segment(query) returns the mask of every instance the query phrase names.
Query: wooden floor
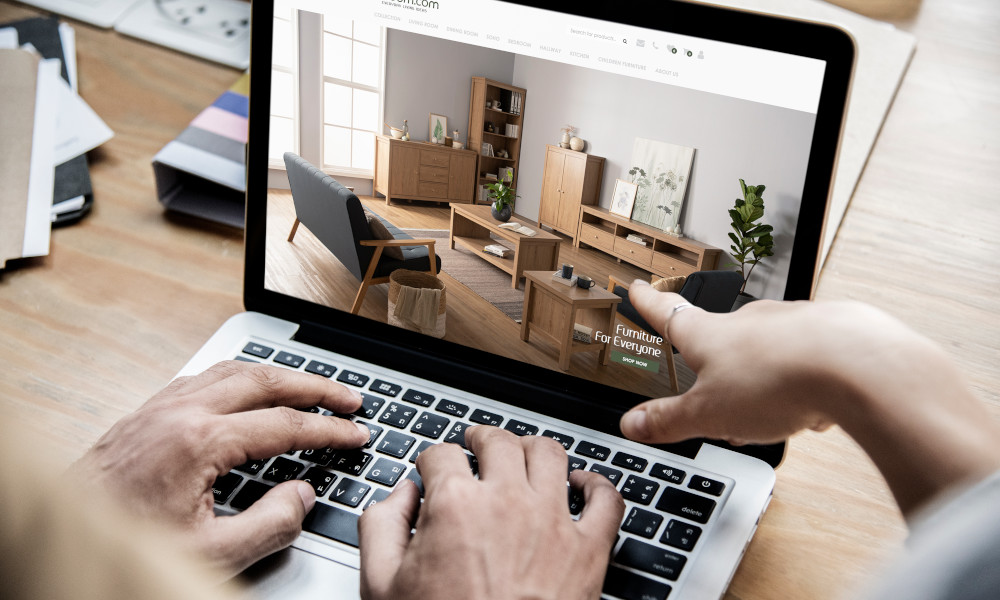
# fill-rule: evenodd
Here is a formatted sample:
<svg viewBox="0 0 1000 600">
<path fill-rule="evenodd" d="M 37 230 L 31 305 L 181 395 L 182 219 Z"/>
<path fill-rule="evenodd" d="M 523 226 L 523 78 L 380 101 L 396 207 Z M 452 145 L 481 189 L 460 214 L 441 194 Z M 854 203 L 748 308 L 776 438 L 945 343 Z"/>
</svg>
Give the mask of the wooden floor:
<svg viewBox="0 0 1000 600">
<path fill-rule="evenodd" d="M 342 310 L 349 310 L 360 283 L 306 227 L 300 226 L 292 244 L 286 241 L 295 216 L 290 194 L 287 190 L 269 190 L 268 205 L 265 285 L 268 289 Z M 442 272 L 441 277 L 447 287 L 445 340 L 477 348 L 559 371 L 557 351 L 553 345 L 534 337 L 527 343 L 520 340 L 520 325 L 454 279 Z M 596 353 L 584 353 L 573 356 L 569 373 L 652 397 L 670 394 L 664 362 L 659 375 L 618 364 L 600 365 Z M 598 286 L 606 286 L 610 275 L 621 281 L 629 282 L 637 278 L 649 279 L 649 273 L 594 250 L 574 248 L 571 239 L 561 235 L 560 262 L 574 263 L 576 271 L 588 274 L 596 280 Z M 414 202 L 387 206 L 382 198 L 360 197 L 363 204 L 398 227 L 406 229 L 449 229 L 450 213 L 449 206 Z M 362 316 L 383 322 L 387 321 L 388 285 L 384 284 L 369 288 L 360 312 Z M 694 378 L 681 363 L 679 369 L 683 390 Z M 483 268 L 496 268 L 484 261 Z"/>
</svg>

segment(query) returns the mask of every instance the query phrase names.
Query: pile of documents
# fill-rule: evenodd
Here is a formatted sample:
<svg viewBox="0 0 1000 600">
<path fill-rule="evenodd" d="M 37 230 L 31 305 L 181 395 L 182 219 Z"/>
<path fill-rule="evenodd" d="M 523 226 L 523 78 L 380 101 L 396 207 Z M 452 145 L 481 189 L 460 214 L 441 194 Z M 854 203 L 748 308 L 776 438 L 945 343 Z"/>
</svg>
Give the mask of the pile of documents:
<svg viewBox="0 0 1000 600">
<path fill-rule="evenodd" d="M 511 250 L 502 245 L 498 244 L 491 244 L 483 247 L 483 252 L 489 254 L 503 258 L 507 258 L 513 254 Z"/>
<path fill-rule="evenodd" d="M 74 33 L 71 27 L 54 19 L 36 18 L 0 26 L 0 135 L 0 250 L 0 269 L 11 259 L 48 255 L 52 221 L 82 216 L 92 199 L 91 183 L 85 153 L 110 139 L 114 134 L 76 92 L 77 80 Z"/>
</svg>

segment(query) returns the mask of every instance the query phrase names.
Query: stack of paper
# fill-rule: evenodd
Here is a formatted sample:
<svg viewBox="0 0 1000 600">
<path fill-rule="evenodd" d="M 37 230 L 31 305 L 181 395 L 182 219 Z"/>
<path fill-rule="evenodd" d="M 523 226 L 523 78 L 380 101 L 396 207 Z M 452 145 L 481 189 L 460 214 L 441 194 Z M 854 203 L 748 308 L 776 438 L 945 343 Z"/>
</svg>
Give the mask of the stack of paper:
<svg viewBox="0 0 1000 600">
<path fill-rule="evenodd" d="M 113 133 L 76 93 L 75 39 L 72 29 L 52 19 L 38 18 L 0 26 L 0 71 L 4 74 L 0 84 L 0 182 L 0 269 L 9 259 L 48 255 L 52 221 L 71 216 L 82 216 L 91 188 L 85 153 L 111 138 Z"/>
</svg>

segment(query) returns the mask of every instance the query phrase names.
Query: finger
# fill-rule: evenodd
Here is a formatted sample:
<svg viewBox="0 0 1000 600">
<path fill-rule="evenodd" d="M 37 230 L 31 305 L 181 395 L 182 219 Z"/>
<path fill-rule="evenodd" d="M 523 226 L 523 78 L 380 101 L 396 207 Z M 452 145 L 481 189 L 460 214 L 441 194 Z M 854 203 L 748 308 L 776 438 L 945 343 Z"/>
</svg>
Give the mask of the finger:
<svg viewBox="0 0 1000 600">
<path fill-rule="evenodd" d="M 270 490 L 246 510 L 234 516 L 216 517 L 211 520 L 206 536 L 201 542 L 207 555 L 219 560 L 222 565 L 236 572 L 241 571 L 258 560 L 291 544 L 300 533 L 303 519 L 315 502 L 315 494 L 310 484 L 300 481 L 282 483 Z"/>
<path fill-rule="evenodd" d="M 287 407 L 272 408 L 216 417 L 218 435 L 222 438 L 216 445 L 231 467 L 242 463 L 248 458 L 266 458 L 294 450 L 322 448 L 359 448 L 370 440 L 370 431 L 365 425 L 337 417 L 306 413 Z"/>
<path fill-rule="evenodd" d="M 520 439 L 524 451 L 528 482 L 535 490 L 552 492 L 554 498 L 558 498 L 560 502 L 565 502 L 565 475 L 568 469 L 568 457 L 562 445 L 551 438 L 535 436 L 527 436 Z"/>
<path fill-rule="evenodd" d="M 465 453 L 458 444 L 443 443 L 432 446 L 419 454 L 416 463 L 425 491 L 425 496 L 430 497 L 436 488 L 449 477 L 458 477 L 473 480 L 473 475 L 469 467 L 469 462 Z"/>
<path fill-rule="evenodd" d="M 677 396 L 656 399 L 647 401 L 634 407 L 623 415 L 620 422 L 621 431 L 627 438 L 648 443 L 671 443 L 702 436 L 707 433 L 704 429 L 704 420 L 699 417 L 697 400 L 692 399 L 697 383 L 687 393 Z"/>
<path fill-rule="evenodd" d="M 225 360 L 217 363 L 205 370 L 194 375 L 177 377 L 164 388 L 157 396 L 172 396 L 180 394 L 189 394 L 236 374 L 245 368 L 250 368 L 254 365 L 243 361 Z"/>
<path fill-rule="evenodd" d="M 525 451 L 518 437 L 511 432 L 492 426 L 476 426 L 469 429 L 466 433 L 465 439 L 468 447 L 479 460 L 479 477 L 481 481 L 487 481 L 491 479 L 513 483 L 525 482 L 527 477 L 525 461 Z"/>
<path fill-rule="evenodd" d="M 411 530 L 419 505 L 419 492 L 413 481 L 405 480 L 386 499 L 365 510 L 358 523 L 361 564 L 360 568 L 362 596 L 366 598 L 389 598 L 390 586 L 402 564 L 405 553 L 410 541 Z"/>
<path fill-rule="evenodd" d="M 638 311 L 656 330 L 662 334 L 683 354 L 697 324 L 705 314 L 702 309 L 695 307 L 675 312 L 674 308 L 687 302 L 680 294 L 658 292 L 646 282 L 641 280 L 637 280 L 629 287 L 629 299 Z"/>
<path fill-rule="evenodd" d="M 288 406 L 299 408 L 319 406 L 340 414 L 348 414 L 358 409 L 362 403 L 360 393 L 320 376 L 264 365 L 240 365 L 227 376 L 198 389 L 196 393 L 199 401 L 220 413 L 232 413 L 279 406 Z M 229 365 L 220 367 L 224 371 Z"/>
<path fill-rule="evenodd" d="M 582 491 L 585 505 L 580 517 L 578 523 L 588 534 L 607 543 L 607 552 L 610 553 L 611 548 L 624 514 L 625 505 L 621 495 L 617 491 L 614 485 L 603 476 L 593 472 L 576 470 L 569 477 L 571 487 Z"/>
</svg>

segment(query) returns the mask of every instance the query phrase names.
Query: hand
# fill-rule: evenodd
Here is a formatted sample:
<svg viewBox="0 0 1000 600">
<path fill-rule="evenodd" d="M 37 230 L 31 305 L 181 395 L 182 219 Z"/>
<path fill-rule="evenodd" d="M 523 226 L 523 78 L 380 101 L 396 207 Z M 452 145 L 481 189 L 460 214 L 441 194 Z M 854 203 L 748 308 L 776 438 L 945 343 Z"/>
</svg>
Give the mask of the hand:
<svg viewBox="0 0 1000 600">
<path fill-rule="evenodd" d="M 421 508 L 417 488 L 407 480 L 386 500 L 368 509 L 359 520 L 362 597 L 368 600 L 415 598 L 454 599 L 579 599 L 599 597 L 610 554 L 625 505 L 617 490 L 600 474 L 575 470 L 569 483 L 582 491 L 586 504 L 578 522 L 569 516 L 566 480 L 568 460 L 563 448 L 551 439 L 535 436 L 519 437 L 498 428 L 479 426 L 467 430 L 466 442 L 479 461 L 479 481 L 471 474 L 465 454 L 458 445 L 443 443 L 420 453 L 417 463 L 425 488 L 425 499 Z M 416 532 L 411 538 L 411 524 L 416 519 Z"/>
<path fill-rule="evenodd" d="M 70 473 L 81 478 L 82 485 L 107 492 L 125 508 L 146 518 L 180 527 L 187 542 L 228 574 L 234 574 L 261 558 L 290 544 L 301 531 L 301 522 L 316 500 L 314 491 L 307 482 L 291 481 L 276 486 L 243 513 L 229 517 L 215 517 L 212 487 L 216 478 L 250 459 L 264 459 L 290 450 L 322 447 L 353 448 L 368 442 L 369 429 L 339 418 L 303 412 L 295 409 L 319 406 L 341 414 L 353 412 L 361 405 L 360 395 L 322 377 L 266 366 L 227 360 L 196 376 L 178 378 L 139 409 L 116 423 L 74 466 Z"/>
</svg>

